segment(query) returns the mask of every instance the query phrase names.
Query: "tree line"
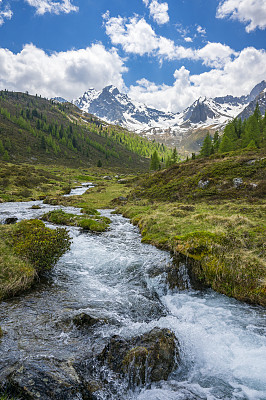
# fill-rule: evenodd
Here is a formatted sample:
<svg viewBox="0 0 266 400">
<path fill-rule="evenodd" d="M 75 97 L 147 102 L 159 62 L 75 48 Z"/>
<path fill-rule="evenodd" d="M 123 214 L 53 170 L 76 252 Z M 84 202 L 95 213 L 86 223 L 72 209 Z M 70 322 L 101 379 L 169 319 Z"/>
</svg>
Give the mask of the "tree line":
<svg viewBox="0 0 266 400">
<path fill-rule="evenodd" d="M 250 117 L 243 121 L 239 118 L 235 118 L 225 126 L 222 137 L 221 135 L 220 137 L 218 131 L 215 132 L 213 140 L 208 132 L 205 138 L 199 156 L 206 157 L 216 153 L 223 153 L 248 148 L 263 148 L 266 144 L 266 111 L 263 118 L 257 103 L 254 113 Z"/>
</svg>

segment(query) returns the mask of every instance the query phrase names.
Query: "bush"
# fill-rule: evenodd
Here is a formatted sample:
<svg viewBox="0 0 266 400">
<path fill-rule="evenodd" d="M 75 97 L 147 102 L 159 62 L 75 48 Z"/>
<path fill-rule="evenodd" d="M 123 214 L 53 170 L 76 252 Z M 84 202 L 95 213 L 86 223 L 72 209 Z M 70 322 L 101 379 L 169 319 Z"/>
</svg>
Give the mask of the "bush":
<svg viewBox="0 0 266 400">
<path fill-rule="evenodd" d="M 83 219 L 81 220 L 80 220 L 78 225 L 83 229 L 85 230 L 89 230 L 95 232 L 104 232 L 107 228 L 108 227 L 106 223 L 104 222 L 91 219 Z"/>
<path fill-rule="evenodd" d="M 12 239 L 15 252 L 30 262 L 35 267 L 38 272 L 51 269 L 62 255 L 70 248 L 70 238 L 66 229 L 62 228 L 53 229 L 47 228 L 43 222 L 35 219 L 31 220 L 25 220 L 18 223 L 15 227 L 12 235 Z"/>
</svg>

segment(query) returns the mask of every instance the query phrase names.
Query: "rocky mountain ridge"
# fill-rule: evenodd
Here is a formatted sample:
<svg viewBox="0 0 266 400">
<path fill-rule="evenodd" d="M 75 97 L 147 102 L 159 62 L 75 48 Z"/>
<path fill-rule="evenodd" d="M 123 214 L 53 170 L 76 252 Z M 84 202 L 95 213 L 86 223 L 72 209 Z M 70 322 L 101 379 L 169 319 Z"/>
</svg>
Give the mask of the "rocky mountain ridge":
<svg viewBox="0 0 266 400">
<path fill-rule="evenodd" d="M 93 114 L 109 123 L 120 125 L 143 136 L 171 145 L 188 148 L 192 151 L 197 151 L 198 146 L 201 145 L 203 137 L 209 132 L 212 134 L 215 130 L 221 130 L 227 122 L 236 117 L 246 118 L 253 112 L 257 102 L 259 102 L 261 111 L 264 114 L 266 107 L 265 95 L 262 94 L 266 87 L 266 81 L 262 81 L 253 88 L 249 95 L 244 95 L 239 97 L 229 96 L 211 98 L 201 97 L 183 111 L 179 113 L 174 113 L 161 111 L 130 99 L 128 95 L 120 92 L 116 87 L 111 85 L 106 87 L 100 91 L 91 88 L 80 97 L 72 102 L 83 111 Z M 188 141 L 191 145 L 187 145 Z"/>
</svg>

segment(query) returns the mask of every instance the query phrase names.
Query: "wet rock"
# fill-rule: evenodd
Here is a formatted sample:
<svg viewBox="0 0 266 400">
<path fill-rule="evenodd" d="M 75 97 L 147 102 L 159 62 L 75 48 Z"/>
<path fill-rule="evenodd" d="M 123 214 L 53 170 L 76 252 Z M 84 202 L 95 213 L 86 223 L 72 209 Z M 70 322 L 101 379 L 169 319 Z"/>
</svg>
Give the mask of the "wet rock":
<svg viewBox="0 0 266 400">
<path fill-rule="evenodd" d="M 118 336 L 113 336 L 98 358 L 101 361 L 107 364 L 110 369 L 124 376 L 127 376 L 129 385 L 132 387 L 162 380 L 167 380 L 169 375 L 176 366 L 179 355 L 177 347 L 177 340 L 173 332 L 167 329 L 155 328 L 148 333 L 129 339 Z"/>
<path fill-rule="evenodd" d="M 5 381 L 5 387 L 10 393 L 23 399 L 32 400 L 40 399 L 41 400 L 50 400 L 54 399 L 61 400 L 82 400 L 80 381 L 74 369 L 70 363 L 55 363 L 34 362 L 30 363 L 17 364 L 14 368 L 12 372 L 8 375 Z"/>
<path fill-rule="evenodd" d="M 117 182 L 120 184 L 124 184 L 128 183 L 128 180 L 126 179 L 119 179 Z"/>
<path fill-rule="evenodd" d="M 203 189 L 207 188 L 209 184 L 209 180 L 200 180 L 198 183 L 198 187 L 202 189 Z"/>
<path fill-rule="evenodd" d="M 252 165 L 255 164 L 256 160 L 257 159 L 253 159 L 248 161 L 247 162 L 246 164 L 248 165 Z"/>
<path fill-rule="evenodd" d="M 18 220 L 18 218 L 16 217 L 9 217 L 5 219 L 4 224 L 15 224 Z"/>
<path fill-rule="evenodd" d="M 233 181 L 234 188 L 238 189 L 239 188 L 241 187 L 243 183 L 243 179 L 241 178 L 234 178 Z"/>
<path fill-rule="evenodd" d="M 94 325 L 100 322 L 104 322 L 105 321 L 93 317 L 88 314 L 84 313 L 80 313 L 82 314 L 77 314 L 77 315 L 73 317 L 73 322 L 77 327 L 82 328 L 92 327 Z"/>
</svg>

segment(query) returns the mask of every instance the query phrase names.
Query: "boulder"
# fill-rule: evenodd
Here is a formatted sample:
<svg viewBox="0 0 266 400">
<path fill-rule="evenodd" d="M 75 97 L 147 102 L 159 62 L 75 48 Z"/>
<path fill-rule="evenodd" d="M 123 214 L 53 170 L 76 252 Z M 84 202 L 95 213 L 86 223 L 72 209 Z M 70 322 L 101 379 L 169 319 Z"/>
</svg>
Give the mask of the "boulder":
<svg viewBox="0 0 266 400">
<path fill-rule="evenodd" d="M 9 217 L 5 219 L 4 224 L 15 224 L 18 220 L 18 218 L 16 217 Z"/>
<path fill-rule="evenodd" d="M 207 188 L 209 184 L 209 180 L 200 180 L 198 183 L 198 187 L 202 189 Z"/>
<path fill-rule="evenodd" d="M 113 178 L 110 176 L 104 176 L 103 179 L 106 180 L 110 180 Z"/>
<path fill-rule="evenodd" d="M 179 359 L 179 355 L 177 345 L 178 343 L 174 333 L 167 329 L 154 328 L 149 332 L 139 336 L 128 339 L 118 336 L 113 336 L 98 358 L 101 361 L 108 365 L 110 369 L 128 378 L 129 387 L 132 387 L 162 380 L 167 380 L 169 375 L 177 365 Z"/>
<path fill-rule="evenodd" d="M 241 178 L 234 178 L 233 181 L 234 188 L 238 189 L 239 188 L 241 187 L 243 183 L 243 179 Z"/>
<path fill-rule="evenodd" d="M 82 400 L 80 381 L 76 372 L 70 363 L 52 363 L 48 361 L 44 363 L 45 362 L 25 362 L 22 364 L 17 364 L 6 378 L 4 383 L 7 391 L 16 396 L 23 399 L 34 400 L 38 399 L 43 400 L 49 400 L 53 399 L 62 400 Z"/>
<path fill-rule="evenodd" d="M 80 313 L 82 314 L 78 314 L 73 317 L 73 324 L 80 328 L 86 328 L 91 327 L 96 324 L 103 321 L 97 318 L 95 318 L 85 313 Z"/>
</svg>

